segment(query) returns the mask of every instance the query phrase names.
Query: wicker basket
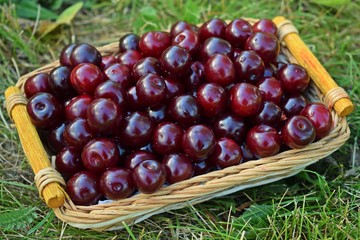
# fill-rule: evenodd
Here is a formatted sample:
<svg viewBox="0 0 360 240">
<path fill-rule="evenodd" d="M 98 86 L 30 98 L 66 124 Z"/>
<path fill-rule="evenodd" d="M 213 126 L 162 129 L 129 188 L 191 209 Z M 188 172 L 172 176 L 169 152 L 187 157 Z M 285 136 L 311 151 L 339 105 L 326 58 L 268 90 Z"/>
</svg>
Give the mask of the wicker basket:
<svg viewBox="0 0 360 240">
<path fill-rule="evenodd" d="M 349 137 L 350 132 L 345 118 L 340 116 L 332 109 L 333 129 L 328 136 L 302 149 L 290 150 L 280 153 L 274 156 L 246 162 L 242 164 L 195 177 L 175 184 L 163 187 L 157 192 L 153 194 L 137 194 L 129 198 L 108 203 L 89 206 L 76 206 L 60 187 L 64 182 L 57 172 L 52 168 L 34 127 L 31 124 L 24 105 L 26 101 L 23 96 L 17 89 L 23 89 L 23 85 L 28 77 L 41 72 L 49 72 L 59 64 L 58 60 L 21 77 L 16 86 L 8 89 L 6 95 L 9 114 L 13 119 L 17 127 L 22 145 L 36 176 L 36 183 L 41 196 L 50 207 L 54 207 L 54 212 L 59 219 L 73 226 L 80 228 L 89 228 L 101 231 L 120 229 L 124 227 L 124 223 L 130 225 L 141 221 L 153 215 L 206 201 L 213 198 L 223 196 L 247 188 L 266 184 L 296 174 L 307 166 L 331 154 L 343 145 Z M 282 31 L 284 24 L 279 27 L 279 32 L 284 34 L 278 38 L 282 41 L 281 51 L 292 62 L 297 61 L 287 48 L 288 44 L 284 39 L 288 34 L 295 33 L 288 30 Z M 305 96 L 312 101 L 324 101 L 324 96 L 312 83 Z M 98 48 L 103 55 L 109 55 L 115 53 L 118 49 L 118 42 Z M 330 100 L 331 104 L 345 97 L 338 98 L 339 94 L 332 94 L 336 97 L 326 95 Z M 308 70 L 314 80 L 314 77 L 309 70 L 309 66 L 305 66 Z M 255 19 L 247 19 L 253 23 Z M 65 202 L 61 199 L 65 194 Z M 28 125 L 23 127 L 25 121 Z"/>
</svg>

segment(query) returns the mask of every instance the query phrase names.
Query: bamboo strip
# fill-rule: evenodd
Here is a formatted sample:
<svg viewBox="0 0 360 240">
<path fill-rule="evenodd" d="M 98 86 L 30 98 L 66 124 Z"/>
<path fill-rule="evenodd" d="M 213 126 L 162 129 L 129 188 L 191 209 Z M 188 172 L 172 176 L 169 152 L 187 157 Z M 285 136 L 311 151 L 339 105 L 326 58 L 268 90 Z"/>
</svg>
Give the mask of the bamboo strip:
<svg viewBox="0 0 360 240">
<path fill-rule="evenodd" d="M 289 20 L 282 16 L 278 16 L 273 19 L 273 21 L 280 29 L 280 26 L 287 24 L 291 29 L 282 35 L 284 35 L 282 40 L 286 43 L 286 46 L 298 62 L 302 66 L 306 69 L 316 85 L 325 96 L 334 89 L 341 89 L 326 70 L 309 49 L 303 41 L 298 34 L 296 29 Z M 334 99 L 334 103 L 332 104 L 335 110 L 340 117 L 344 117 L 350 114 L 354 110 L 354 106 L 352 102 L 347 98 L 347 94 L 342 89 L 343 96 L 339 99 Z"/>
<path fill-rule="evenodd" d="M 44 148 L 36 130 L 29 117 L 26 110 L 26 106 L 22 103 L 13 105 L 12 109 L 9 109 L 10 114 L 16 126 L 20 139 L 24 152 L 32 168 L 35 175 L 40 171 L 45 168 L 52 167 L 48 158 L 48 156 Z M 62 188 L 59 184 L 55 182 L 51 182 L 45 186 L 40 194 L 44 199 L 45 203 L 51 208 L 57 208 L 63 205 L 64 201 L 64 193 Z M 5 96 L 6 100 L 10 99 L 13 94 L 18 94 L 22 92 L 16 87 L 9 87 L 5 92 Z"/>
</svg>

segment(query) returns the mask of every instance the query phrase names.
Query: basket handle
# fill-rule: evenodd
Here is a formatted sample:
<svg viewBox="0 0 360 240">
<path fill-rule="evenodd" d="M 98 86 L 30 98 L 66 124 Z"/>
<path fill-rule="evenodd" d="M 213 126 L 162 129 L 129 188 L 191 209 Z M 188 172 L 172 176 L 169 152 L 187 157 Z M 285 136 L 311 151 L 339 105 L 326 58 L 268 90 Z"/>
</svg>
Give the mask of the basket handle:
<svg viewBox="0 0 360 240">
<path fill-rule="evenodd" d="M 337 85 L 330 75 L 306 45 L 300 37 L 297 30 L 291 22 L 282 16 L 276 16 L 272 21 L 277 25 L 279 32 L 278 31 L 279 41 L 285 41 L 286 46 L 295 58 L 299 64 L 305 68 L 308 72 L 310 76 L 315 84 L 325 96 L 324 101 L 330 108 L 334 107 L 335 111 L 340 117 L 344 117 L 350 114 L 354 110 L 354 106 L 345 90 Z"/>
<path fill-rule="evenodd" d="M 5 92 L 6 103 L 9 116 L 11 117 L 16 126 L 23 149 L 35 175 L 35 181 L 41 197 L 50 208 L 58 208 L 64 204 L 65 196 L 64 190 L 60 185 L 64 185 L 65 182 L 57 171 L 53 169 L 35 127 L 32 123 L 26 109 L 26 104 L 27 102 L 25 98 L 18 88 L 13 86 L 8 88 Z"/>
</svg>

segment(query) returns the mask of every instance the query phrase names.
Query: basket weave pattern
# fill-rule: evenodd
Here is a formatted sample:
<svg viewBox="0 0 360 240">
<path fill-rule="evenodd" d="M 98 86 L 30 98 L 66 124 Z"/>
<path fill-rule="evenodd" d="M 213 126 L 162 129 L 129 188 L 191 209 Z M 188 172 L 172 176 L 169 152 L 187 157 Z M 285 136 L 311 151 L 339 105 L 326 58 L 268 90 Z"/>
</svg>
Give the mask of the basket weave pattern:
<svg viewBox="0 0 360 240">
<path fill-rule="evenodd" d="M 129 225 L 143 220 L 155 214 L 175 209 L 181 208 L 217 197 L 226 195 L 246 188 L 260 185 L 275 181 L 296 174 L 307 166 L 331 154 L 344 144 L 351 134 L 345 118 L 341 118 L 332 110 L 333 125 L 333 129 L 329 135 L 319 141 L 313 143 L 302 149 L 289 150 L 270 157 L 260 159 L 246 162 L 242 164 L 215 171 L 186 180 L 178 183 L 163 187 L 157 192 L 153 194 L 137 194 L 129 198 L 108 203 L 89 206 L 76 206 L 67 195 L 65 204 L 59 208 L 53 209 L 57 217 L 73 226 L 80 228 L 90 228 L 98 230 L 113 230 L 123 228 L 123 222 Z M 58 60 L 21 77 L 16 85 L 23 91 L 23 87 L 24 83 L 29 77 L 42 72 L 49 72 L 55 67 L 59 65 Z M 312 101 L 323 101 L 323 96 L 312 83 L 305 96 Z M 118 43 L 114 43 L 98 48 L 103 56 L 113 54 L 118 51 Z M 281 44 L 281 50 L 283 54 L 287 56 L 290 62 L 296 61 L 283 44 Z M 256 20 L 248 19 L 252 23 Z"/>
</svg>

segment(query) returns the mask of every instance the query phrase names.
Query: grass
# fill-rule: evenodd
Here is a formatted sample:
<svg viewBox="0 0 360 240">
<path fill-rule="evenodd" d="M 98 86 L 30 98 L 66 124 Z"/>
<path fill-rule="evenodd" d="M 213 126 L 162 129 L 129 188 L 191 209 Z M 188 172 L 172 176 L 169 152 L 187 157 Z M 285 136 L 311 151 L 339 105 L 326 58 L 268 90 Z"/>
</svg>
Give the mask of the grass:
<svg viewBox="0 0 360 240">
<path fill-rule="evenodd" d="M 122 33 L 132 31 L 140 34 L 146 31 L 167 28 L 178 19 L 183 19 L 193 23 L 200 23 L 212 17 L 231 19 L 242 16 L 258 18 L 270 18 L 281 14 L 292 20 L 298 28 L 304 40 L 338 83 L 348 91 L 355 105 L 359 105 L 360 87 L 360 29 L 357 25 L 360 21 L 360 6 L 355 1 L 336 9 L 322 6 L 306 0 L 258 1 L 205 1 L 128 1 L 87 1 L 88 7 L 80 12 L 71 26 L 62 25 L 49 35 L 40 39 L 36 33 L 38 21 L 16 18 L 15 6 L 9 1 L 1 1 L 0 28 L 0 183 L 0 239 L 7 239 L 360 239 L 360 167 L 359 142 L 360 116 L 358 109 L 347 118 L 352 132 L 349 141 L 338 151 L 315 164 L 293 177 L 259 187 L 249 189 L 221 198 L 169 213 L 157 215 L 143 222 L 120 231 L 99 233 L 89 230 L 76 229 L 61 222 L 55 216 L 40 200 L 33 182 L 33 176 L 24 156 L 17 134 L 3 106 L 4 100 L 3 94 L 7 86 L 14 85 L 19 76 L 55 59 L 63 46 L 75 40 L 92 43 L 98 46 L 118 40 Z"/>
</svg>

